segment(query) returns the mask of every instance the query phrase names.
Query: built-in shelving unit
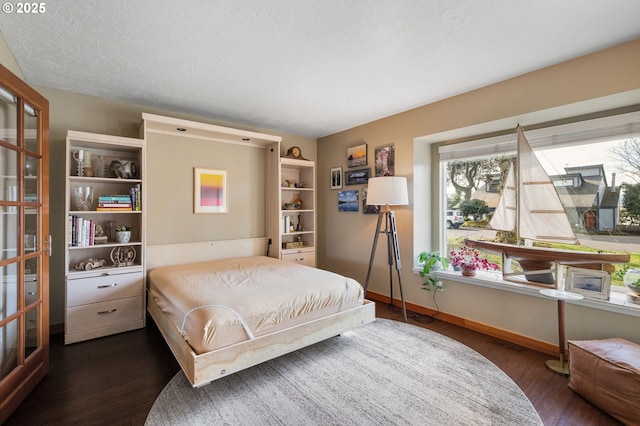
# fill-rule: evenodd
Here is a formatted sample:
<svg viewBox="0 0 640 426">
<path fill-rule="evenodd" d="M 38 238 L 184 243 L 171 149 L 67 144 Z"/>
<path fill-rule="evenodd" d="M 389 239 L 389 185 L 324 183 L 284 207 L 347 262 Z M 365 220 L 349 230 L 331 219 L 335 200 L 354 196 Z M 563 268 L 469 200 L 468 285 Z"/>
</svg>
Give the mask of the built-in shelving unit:
<svg viewBox="0 0 640 426">
<path fill-rule="evenodd" d="M 65 252 L 66 274 L 66 297 L 65 344 L 71 343 L 144 327 L 145 323 L 144 261 L 145 221 L 144 184 L 144 140 L 72 131 L 68 131 L 66 145 L 66 248 Z M 124 227 L 130 230 L 128 241 L 118 236 L 117 229 Z"/>
<path fill-rule="evenodd" d="M 267 156 L 267 193 L 274 194 L 268 203 L 267 209 L 268 235 L 272 242 L 270 256 L 315 267 L 316 263 L 315 249 L 316 243 L 316 179 L 315 162 L 311 161 L 284 157 L 279 157 L 279 147 L 274 145 Z"/>
</svg>

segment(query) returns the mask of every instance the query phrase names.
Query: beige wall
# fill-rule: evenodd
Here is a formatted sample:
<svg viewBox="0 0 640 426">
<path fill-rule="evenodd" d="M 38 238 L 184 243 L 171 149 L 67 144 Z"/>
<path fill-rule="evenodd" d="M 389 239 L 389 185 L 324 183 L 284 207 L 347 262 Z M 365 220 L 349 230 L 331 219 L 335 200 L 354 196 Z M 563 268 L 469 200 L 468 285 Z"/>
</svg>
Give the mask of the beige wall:
<svg viewBox="0 0 640 426">
<path fill-rule="evenodd" d="M 0 32 L 0 63 L 8 69 L 14 74 L 23 80 L 24 80 L 23 74 L 5 40 Z"/>
<path fill-rule="evenodd" d="M 147 139 L 147 204 L 147 244 L 151 245 L 244 238 L 265 237 L 265 193 L 264 189 L 266 156 L 266 149 L 197 139 L 159 134 L 150 134 Z M 228 193 L 228 214 L 193 214 L 193 190 L 189 190 L 193 185 L 193 167 L 226 170 Z"/>
<path fill-rule="evenodd" d="M 430 293 L 421 290 L 421 278 L 410 271 L 418 252 L 434 248 L 437 230 L 431 227 L 431 217 L 437 213 L 438 194 L 433 192 L 429 181 L 437 177 L 437 163 L 430 144 L 467 136 L 513 129 L 518 122 L 534 124 L 633 105 L 632 109 L 640 109 L 640 39 L 566 62 L 319 139 L 318 144 L 319 219 L 318 230 L 318 265 L 352 277 L 364 283 L 375 229 L 376 216 L 342 212 L 337 209 L 337 191 L 329 189 L 329 172 L 332 167 L 341 166 L 347 171 L 345 154 L 347 147 L 367 142 L 369 167 L 373 164 L 374 147 L 396 144 L 396 175 L 408 177 L 411 205 L 395 207 L 402 260 L 402 278 L 407 302 L 435 309 Z M 444 293 L 437 294 L 439 307 L 444 312 L 548 343 L 557 342 L 556 305 L 554 301 L 450 282 L 446 282 Z M 640 318 L 626 316 L 570 305 L 567 309 L 567 331 L 569 338 L 593 338 L 615 334 L 639 341 Z M 369 290 L 388 296 L 389 286 L 385 245 L 378 248 Z M 416 207 L 413 191 L 420 191 L 432 202 Z M 345 189 L 359 189 L 363 186 L 353 186 Z"/>
</svg>

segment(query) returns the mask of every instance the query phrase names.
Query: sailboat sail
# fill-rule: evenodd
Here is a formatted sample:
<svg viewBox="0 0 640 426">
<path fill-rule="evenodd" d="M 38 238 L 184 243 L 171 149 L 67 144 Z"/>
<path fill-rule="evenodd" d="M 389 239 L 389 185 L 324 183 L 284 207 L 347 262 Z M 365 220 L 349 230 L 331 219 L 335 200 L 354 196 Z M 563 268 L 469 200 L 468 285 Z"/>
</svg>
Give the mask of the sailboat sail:
<svg viewBox="0 0 640 426">
<path fill-rule="evenodd" d="M 517 126 L 518 157 L 518 183 L 516 188 L 514 169 L 510 167 L 502 196 L 490 224 L 493 229 L 509 231 L 516 231 L 520 238 L 542 241 L 574 244 L 578 242 L 553 183 L 538 160 L 530 146 L 520 126 Z"/>
<path fill-rule="evenodd" d="M 515 181 L 513 163 L 511 163 L 507 172 L 507 176 L 499 202 L 489 224 L 492 229 L 512 232 L 516 230 L 517 208 L 517 199 L 516 192 L 517 190 Z"/>
</svg>

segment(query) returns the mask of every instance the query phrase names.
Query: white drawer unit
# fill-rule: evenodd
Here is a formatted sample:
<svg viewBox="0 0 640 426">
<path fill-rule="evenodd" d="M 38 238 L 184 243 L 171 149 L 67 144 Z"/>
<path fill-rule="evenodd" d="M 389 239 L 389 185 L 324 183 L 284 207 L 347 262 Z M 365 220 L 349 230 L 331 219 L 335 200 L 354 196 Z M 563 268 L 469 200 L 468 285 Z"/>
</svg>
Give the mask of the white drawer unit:
<svg viewBox="0 0 640 426">
<path fill-rule="evenodd" d="M 143 282 L 143 275 L 141 271 L 130 273 L 113 273 L 107 272 L 99 276 L 85 278 L 69 279 L 67 285 L 67 307 L 100 302 L 108 300 L 114 300 L 138 296 L 142 296 L 144 291 Z"/>
<path fill-rule="evenodd" d="M 94 271 L 90 273 L 71 275 L 67 278 L 66 297 L 65 344 L 67 344 L 131 330 L 143 327 L 145 313 L 143 272 L 138 268 L 128 268 L 124 270 Z"/>
<path fill-rule="evenodd" d="M 282 254 L 282 260 L 288 261 L 301 264 L 308 266 L 315 267 L 315 250 L 303 251 L 301 250 L 293 253 Z"/>
<path fill-rule="evenodd" d="M 68 335 L 73 335 L 77 333 L 99 331 L 101 336 L 114 333 L 108 331 L 111 326 L 121 326 L 133 322 L 142 321 L 142 296 L 130 298 L 96 303 L 68 308 L 67 313 L 66 331 Z"/>
</svg>

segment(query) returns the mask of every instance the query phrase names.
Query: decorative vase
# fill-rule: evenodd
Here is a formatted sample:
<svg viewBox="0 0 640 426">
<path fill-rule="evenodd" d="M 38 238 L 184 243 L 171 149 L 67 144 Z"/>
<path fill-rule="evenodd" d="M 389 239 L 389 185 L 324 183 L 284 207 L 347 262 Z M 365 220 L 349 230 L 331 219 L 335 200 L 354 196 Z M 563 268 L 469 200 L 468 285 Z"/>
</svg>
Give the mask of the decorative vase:
<svg viewBox="0 0 640 426">
<path fill-rule="evenodd" d="M 472 268 L 464 267 L 462 267 L 462 275 L 472 277 L 476 275 L 476 269 Z"/>
<path fill-rule="evenodd" d="M 131 237 L 131 231 L 116 231 L 116 241 L 123 244 L 129 242 Z"/>
<path fill-rule="evenodd" d="M 93 203 L 93 186 L 80 186 L 78 187 L 74 187 L 74 195 L 76 207 L 76 210 L 81 211 L 88 211 L 92 209 Z"/>
</svg>

